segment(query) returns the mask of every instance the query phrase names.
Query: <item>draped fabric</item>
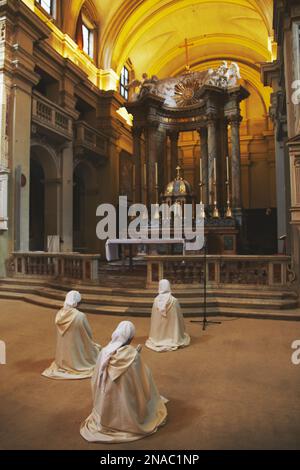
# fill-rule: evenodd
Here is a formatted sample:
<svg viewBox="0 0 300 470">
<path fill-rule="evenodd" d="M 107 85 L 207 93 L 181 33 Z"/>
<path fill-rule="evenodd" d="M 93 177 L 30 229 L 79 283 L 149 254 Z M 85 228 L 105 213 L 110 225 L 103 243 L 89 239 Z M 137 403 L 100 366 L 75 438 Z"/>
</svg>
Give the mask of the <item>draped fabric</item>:
<svg viewBox="0 0 300 470">
<path fill-rule="evenodd" d="M 172 306 L 172 301 L 171 286 L 169 281 L 165 279 L 164 279 L 159 282 L 159 294 L 157 298 L 157 306 L 162 316 L 166 317 L 168 309 Z"/>
<path fill-rule="evenodd" d="M 147 347 L 157 352 L 171 351 L 190 345 L 190 336 L 186 333 L 183 315 L 182 315 L 179 301 L 171 295 L 170 289 L 165 292 L 160 282 L 159 294 L 154 301 L 152 310 L 150 332 L 148 340 L 146 342 Z M 167 288 L 168 281 L 164 280 L 164 286 Z"/>
<path fill-rule="evenodd" d="M 161 397 L 157 389 L 150 371 L 143 361 L 139 352 L 131 346 L 127 345 L 118 349 L 111 357 L 107 369 L 107 374 L 105 380 L 105 386 L 103 386 L 104 374 L 100 375 L 100 365 L 102 361 L 102 351 L 99 356 L 92 380 L 93 404 L 93 411 L 81 426 L 80 432 L 83 438 L 90 442 L 118 443 L 138 440 L 154 433 L 165 423 L 167 416 L 167 410 L 165 404 L 167 400 Z"/>
<path fill-rule="evenodd" d="M 81 302 L 81 296 L 79 292 L 75 291 L 70 291 L 67 295 L 64 303 L 64 307 L 59 311 L 56 317 L 55 321 L 57 328 L 61 335 L 64 335 L 65 333 L 71 325 L 76 315 L 76 311 L 75 307 Z"/>
<path fill-rule="evenodd" d="M 92 376 L 99 352 L 101 347 L 93 341 L 91 328 L 85 314 L 74 308 L 65 307 L 56 315 L 57 336 L 57 340 L 55 361 L 51 364 L 49 368 L 44 371 L 42 375 L 48 378 L 55 379 L 84 379 Z"/>
<path fill-rule="evenodd" d="M 134 337 L 135 333 L 135 327 L 132 322 L 128 321 L 122 321 L 113 333 L 110 342 L 102 351 L 101 357 L 98 364 L 99 370 L 99 381 L 103 374 L 102 386 L 104 387 L 106 379 L 108 365 L 114 353 L 120 348 L 128 343 Z"/>
</svg>

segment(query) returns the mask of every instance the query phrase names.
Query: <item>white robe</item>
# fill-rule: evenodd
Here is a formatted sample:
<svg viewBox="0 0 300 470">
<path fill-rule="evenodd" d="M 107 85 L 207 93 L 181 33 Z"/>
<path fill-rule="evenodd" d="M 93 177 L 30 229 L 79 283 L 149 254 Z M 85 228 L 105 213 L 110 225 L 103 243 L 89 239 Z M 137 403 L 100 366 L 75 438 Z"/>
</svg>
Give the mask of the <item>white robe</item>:
<svg viewBox="0 0 300 470">
<path fill-rule="evenodd" d="M 166 423 L 167 412 L 165 404 L 167 400 L 161 397 L 153 380 L 151 372 L 143 362 L 139 352 L 131 346 L 123 346 L 111 357 L 105 373 L 100 376 L 101 352 L 99 356 L 92 380 L 93 403 L 93 410 L 90 416 L 82 423 L 80 432 L 83 438 L 90 442 L 118 443 L 134 441 L 155 433 L 159 427 Z"/>
<path fill-rule="evenodd" d="M 85 314 L 74 308 L 64 308 L 58 312 L 56 317 L 57 335 L 57 341 L 55 361 L 44 371 L 42 375 L 48 378 L 57 379 L 82 379 L 91 377 L 93 373 L 99 352 L 101 348 L 98 344 L 94 343 L 92 337 L 92 332 L 89 323 Z"/>
<path fill-rule="evenodd" d="M 177 348 L 188 346 L 190 343 L 190 336 L 185 331 L 185 327 L 183 315 L 182 316 L 180 305 L 178 300 L 172 296 L 170 296 L 170 300 L 167 306 L 165 315 L 163 315 L 158 307 L 158 297 L 155 299 L 152 310 L 150 332 L 148 340 L 146 342 L 147 347 L 157 352 L 172 351 L 179 349 Z"/>
</svg>

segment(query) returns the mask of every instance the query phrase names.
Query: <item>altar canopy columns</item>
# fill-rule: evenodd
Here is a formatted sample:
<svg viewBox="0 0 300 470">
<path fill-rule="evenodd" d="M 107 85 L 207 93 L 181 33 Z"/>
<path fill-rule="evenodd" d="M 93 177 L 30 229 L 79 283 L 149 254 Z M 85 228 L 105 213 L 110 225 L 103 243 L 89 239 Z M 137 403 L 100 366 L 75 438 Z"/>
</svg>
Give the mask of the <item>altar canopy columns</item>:
<svg viewBox="0 0 300 470">
<path fill-rule="evenodd" d="M 198 131 L 200 138 L 200 157 L 201 161 L 199 165 L 202 163 L 202 180 L 203 178 L 202 184 L 204 184 L 203 191 L 203 200 L 202 202 L 207 205 L 209 202 L 209 194 L 208 161 L 208 132 L 206 127 L 201 127 Z"/>
<path fill-rule="evenodd" d="M 163 164 L 166 152 L 166 132 L 158 127 L 157 123 L 151 123 L 146 130 L 146 150 L 147 172 L 147 185 L 148 205 L 154 204 L 159 201 L 160 190 L 162 190 L 164 183 L 164 166 Z"/>
<path fill-rule="evenodd" d="M 160 195 L 164 190 L 167 183 L 166 178 L 167 180 L 167 170 L 166 166 L 167 152 L 167 135 L 165 129 L 159 127 L 157 130 L 157 149 L 158 171 L 158 202 L 160 198 Z"/>
<path fill-rule="evenodd" d="M 241 200 L 241 163 L 240 140 L 240 124 L 242 119 L 240 115 L 236 115 L 234 116 L 230 116 L 228 120 L 231 127 L 232 158 L 231 159 L 231 170 L 232 174 L 231 178 L 232 194 L 232 206 L 234 210 L 237 215 L 241 214 L 242 201 Z"/>
<path fill-rule="evenodd" d="M 143 130 L 141 127 L 133 127 L 132 131 L 133 139 L 133 152 L 135 168 L 135 179 L 134 183 L 135 187 L 135 202 L 139 203 L 142 202 L 142 155 L 141 148 L 142 150 L 141 138 Z"/>
<path fill-rule="evenodd" d="M 207 132 L 208 144 L 207 143 L 208 150 L 208 185 L 209 199 L 208 201 L 210 206 L 214 205 L 216 195 L 215 194 L 215 189 L 216 189 L 214 184 L 218 176 L 215 173 L 215 167 L 217 159 L 217 147 L 218 149 L 217 140 L 217 120 L 215 115 L 209 115 L 207 123 Z"/>
<path fill-rule="evenodd" d="M 170 79 L 170 84 L 166 81 L 160 81 L 153 83 L 156 93 L 149 92 L 145 89 L 138 99 L 127 103 L 126 107 L 128 112 L 133 115 L 134 128 L 143 128 L 143 145 L 141 149 L 140 134 L 139 130 L 134 130 L 134 152 L 136 164 L 136 185 L 138 189 L 140 178 L 144 182 L 144 199 L 148 205 L 155 203 L 160 200 L 160 196 L 167 183 L 167 162 L 170 154 L 169 166 L 171 179 L 176 178 L 176 168 L 179 162 L 181 149 L 178 145 L 180 133 L 198 131 L 200 138 L 201 163 L 194 165 L 193 171 L 197 171 L 196 177 L 189 169 L 195 185 L 199 183 L 200 177 L 199 165 L 202 164 L 203 201 L 207 207 L 207 214 L 215 218 L 222 217 L 227 209 L 227 187 L 226 183 L 229 161 L 225 160 L 228 153 L 228 142 L 227 127 L 233 118 L 232 128 L 233 156 L 229 155 L 233 169 L 228 188 L 231 197 L 231 184 L 233 187 L 233 203 L 240 223 L 241 203 L 241 174 L 239 128 L 239 121 L 235 120 L 236 116 L 240 117 L 240 102 L 249 96 L 247 90 L 240 86 L 226 88 L 217 81 L 215 85 L 209 83 L 203 84 L 199 75 L 199 87 L 201 82 L 201 98 L 198 103 L 191 105 L 187 99 L 179 100 L 174 87 L 174 78 Z M 194 92 L 188 75 L 178 78 L 178 86 L 189 93 Z M 142 167 L 143 179 L 139 177 L 139 170 L 138 166 L 141 150 L 145 164 Z M 171 107 L 168 103 L 169 89 L 174 89 L 174 98 L 176 105 Z M 199 188 L 194 187 L 194 192 L 199 195 Z M 168 136 L 168 151 L 166 144 L 166 136 Z M 143 147 L 145 142 L 145 153 Z"/>
<path fill-rule="evenodd" d="M 171 147 L 171 179 L 175 178 L 176 174 L 176 169 L 178 165 L 178 148 L 179 132 L 177 131 L 170 131 L 168 134 L 170 139 Z"/>
</svg>

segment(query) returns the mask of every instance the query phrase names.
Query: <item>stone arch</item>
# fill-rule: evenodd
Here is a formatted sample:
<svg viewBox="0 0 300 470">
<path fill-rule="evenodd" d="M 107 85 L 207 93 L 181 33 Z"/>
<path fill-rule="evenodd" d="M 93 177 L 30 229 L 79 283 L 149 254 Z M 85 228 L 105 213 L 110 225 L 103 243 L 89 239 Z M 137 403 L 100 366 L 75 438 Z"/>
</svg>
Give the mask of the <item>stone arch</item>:
<svg viewBox="0 0 300 470">
<path fill-rule="evenodd" d="M 47 250 L 47 237 L 51 235 L 59 235 L 59 209 L 58 205 L 59 197 L 59 169 L 57 157 L 54 150 L 46 144 L 37 141 L 32 143 L 31 147 L 30 162 L 30 250 Z"/>
<path fill-rule="evenodd" d="M 86 252 L 96 252 L 98 248 L 98 241 L 96 238 L 96 208 L 98 204 L 97 197 L 98 191 L 97 170 L 91 162 L 80 159 L 75 162 L 73 177 L 73 237 L 74 251 L 85 253 Z"/>
</svg>

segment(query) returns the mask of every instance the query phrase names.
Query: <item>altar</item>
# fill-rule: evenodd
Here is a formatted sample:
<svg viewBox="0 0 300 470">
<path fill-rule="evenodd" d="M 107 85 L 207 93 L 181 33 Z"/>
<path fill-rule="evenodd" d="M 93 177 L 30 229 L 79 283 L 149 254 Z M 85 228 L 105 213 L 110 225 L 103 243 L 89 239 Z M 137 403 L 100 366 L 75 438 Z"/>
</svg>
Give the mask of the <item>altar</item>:
<svg viewBox="0 0 300 470">
<path fill-rule="evenodd" d="M 167 202 L 171 205 L 177 202 L 183 205 L 187 203 L 195 204 L 200 203 L 204 205 L 203 213 L 208 249 L 211 254 L 235 254 L 243 250 L 243 216 L 241 180 L 240 124 L 242 119 L 239 104 L 249 96 L 249 92 L 239 84 L 240 74 L 237 64 L 224 61 L 217 70 L 210 69 L 203 72 L 193 72 L 188 69 L 183 75 L 161 80 L 155 76 L 143 79 L 138 93 L 131 94 L 131 98 L 126 105 L 127 111 L 133 115 L 133 120 L 134 202 L 143 203 L 149 208 L 151 204 Z M 196 131 L 199 135 L 199 158 L 195 165 L 195 177 L 194 186 L 178 173 L 179 163 L 184 174 L 184 162 L 180 161 L 178 144 L 180 132 Z M 174 180 L 168 182 L 167 175 L 171 174 Z"/>
<path fill-rule="evenodd" d="M 130 267 L 133 265 L 133 256 L 138 254 L 139 258 L 150 254 L 157 255 L 163 245 L 166 249 L 166 252 L 162 254 L 171 254 L 175 247 L 179 248 L 179 253 L 177 249 L 176 254 L 180 254 L 185 255 L 185 240 L 181 238 L 179 239 L 174 238 L 170 239 L 111 239 L 107 240 L 105 248 L 106 248 L 106 260 L 109 262 L 122 259 L 124 262 L 126 255 L 126 246 L 129 250 L 128 254 Z M 134 252 L 134 247 L 138 250 L 135 254 Z"/>
</svg>

